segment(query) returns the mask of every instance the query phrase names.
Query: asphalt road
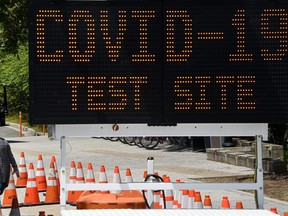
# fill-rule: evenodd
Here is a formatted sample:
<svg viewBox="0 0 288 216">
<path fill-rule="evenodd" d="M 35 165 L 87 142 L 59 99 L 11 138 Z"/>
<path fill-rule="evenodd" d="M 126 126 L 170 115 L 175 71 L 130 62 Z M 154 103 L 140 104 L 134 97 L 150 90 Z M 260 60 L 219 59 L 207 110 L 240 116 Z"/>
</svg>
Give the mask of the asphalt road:
<svg viewBox="0 0 288 216">
<path fill-rule="evenodd" d="M 9 126 L 1 126 L 0 129 L 0 137 L 7 138 L 15 137 L 19 137 L 19 131 L 16 131 L 18 130 L 14 128 Z"/>
</svg>

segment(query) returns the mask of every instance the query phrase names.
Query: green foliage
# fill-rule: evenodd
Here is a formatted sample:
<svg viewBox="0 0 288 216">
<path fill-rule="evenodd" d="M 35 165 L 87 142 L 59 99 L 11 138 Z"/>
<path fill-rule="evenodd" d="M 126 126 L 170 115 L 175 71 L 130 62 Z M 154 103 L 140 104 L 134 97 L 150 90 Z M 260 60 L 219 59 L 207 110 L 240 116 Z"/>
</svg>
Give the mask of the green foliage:
<svg viewBox="0 0 288 216">
<path fill-rule="evenodd" d="M 18 50 L 21 45 L 27 44 L 28 40 L 28 0 L 1 0 L 0 3 L 0 47 L 2 52 L 13 54 L 18 54 Z"/>
<path fill-rule="evenodd" d="M 15 55 L 11 54 L 4 55 L 4 54 L 0 52 L 1 59 L 0 66 L 0 84 L 5 84 L 7 89 L 8 111 L 17 111 L 28 112 L 29 85 L 28 76 L 28 49 L 23 46 L 19 48 L 18 55 L 18 59 Z"/>
</svg>

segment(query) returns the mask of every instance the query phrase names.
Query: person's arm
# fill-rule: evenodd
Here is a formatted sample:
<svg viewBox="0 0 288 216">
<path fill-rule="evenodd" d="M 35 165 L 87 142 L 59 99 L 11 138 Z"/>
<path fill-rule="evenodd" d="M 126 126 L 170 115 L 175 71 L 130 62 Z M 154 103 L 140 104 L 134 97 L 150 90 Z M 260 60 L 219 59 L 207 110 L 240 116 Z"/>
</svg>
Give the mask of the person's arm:
<svg viewBox="0 0 288 216">
<path fill-rule="evenodd" d="M 9 159 L 10 164 L 12 165 L 13 169 L 12 175 L 15 173 L 18 178 L 20 177 L 20 175 L 17 164 L 14 157 L 12 152 L 11 149 L 10 145 L 8 143 L 7 151 Z"/>
</svg>

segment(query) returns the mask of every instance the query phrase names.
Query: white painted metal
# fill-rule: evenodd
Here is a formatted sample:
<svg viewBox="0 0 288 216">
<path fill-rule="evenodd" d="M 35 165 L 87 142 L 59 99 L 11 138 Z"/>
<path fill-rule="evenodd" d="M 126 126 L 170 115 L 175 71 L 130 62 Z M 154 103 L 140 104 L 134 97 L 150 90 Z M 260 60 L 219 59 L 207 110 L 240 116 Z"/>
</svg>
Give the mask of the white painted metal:
<svg viewBox="0 0 288 216">
<path fill-rule="evenodd" d="M 61 193 L 60 206 L 63 211 L 66 207 L 66 192 L 72 190 L 160 190 L 175 189 L 180 190 L 192 188 L 198 190 L 204 189 L 207 190 L 212 189 L 247 190 L 257 190 L 257 204 L 260 209 L 264 208 L 263 176 L 262 163 L 262 152 L 261 143 L 263 136 L 266 140 L 268 136 L 268 124 L 179 124 L 174 127 L 170 126 L 170 127 L 157 126 L 152 127 L 142 124 L 119 124 L 119 130 L 115 131 L 112 128 L 113 125 L 106 124 L 108 125 L 54 125 L 52 129 L 53 137 L 57 139 L 61 139 L 61 173 L 60 177 L 61 181 Z M 121 136 L 256 136 L 257 140 L 257 153 L 258 157 L 256 170 L 257 178 L 255 183 L 184 183 L 180 184 L 174 183 L 126 183 L 120 184 L 116 183 L 98 184 L 67 184 L 66 181 L 65 156 L 66 150 L 65 136 L 69 137 L 112 136 L 116 137 Z M 151 163 L 147 169 L 151 169 Z"/>
<path fill-rule="evenodd" d="M 55 139 L 59 140 L 62 136 L 69 137 L 91 137 L 95 136 L 104 137 L 111 137 L 134 136 L 201 136 L 249 136 L 262 135 L 263 140 L 267 140 L 268 134 L 268 124 L 264 123 L 250 124 L 233 124 L 228 123 L 220 124 L 177 124 L 177 126 L 149 126 L 146 124 L 119 124 L 119 129 L 116 131 L 111 127 L 115 124 L 84 124 L 62 125 L 53 125 L 52 129 Z"/>
<path fill-rule="evenodd" d="M 257 159 L 256 166 L 257 166 L 255 171 L 257 172 L 257 180 L 256 182 L 258 186 L 256 192 L 257 194 L 256 199 L 256 204 L 258 208 L 263 209 L 264 207 L 264 191 L 263 187 L 264 183 L 263 176 L 262 156 L 262 139 L 261 135 L 257 135 L 256 138 L 256 144 L 257 149 L 256 154 Z"/>
<path fill-rule="evenodd" d="M 226 190 L 224 189 L 233 190 L 255 190 L 259 187 L 257 183 L 186 183 L 167 183 L 155 182 L 151 183 L 149 182 L 145 183 L 141 182 L 142 183 L 137 183 L 133 182 L 133 183 L 121 183 L 93 184 L 66 184 L 66 189 L 69 190 L 106 190 L 166 190 L 170 189 L 181 190 L 187 189 L 204 190 Z"/>
<path fill-rule="evenodd" d="M 161 209 L 156 210 L 154 209 L 137 210 L 127 209 L 114 209 L 112 210 L 62 210 L 61 213 L 62 216 L 228 216 L 226 215 L 233 216 L 275 216 L 275 214 L 269 211 L 265 210 L 225 210 L 209 209 L 205 209 L 201 210 L 195 209 L 166 209 L 165 210 Z"/>
</svg>

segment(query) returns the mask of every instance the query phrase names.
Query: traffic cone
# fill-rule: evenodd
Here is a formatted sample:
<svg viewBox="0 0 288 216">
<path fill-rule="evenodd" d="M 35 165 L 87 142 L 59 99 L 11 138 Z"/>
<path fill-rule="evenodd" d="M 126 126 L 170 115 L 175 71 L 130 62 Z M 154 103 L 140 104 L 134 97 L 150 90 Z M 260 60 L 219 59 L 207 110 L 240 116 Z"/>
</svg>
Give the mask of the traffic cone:
<svg viewBox="0 0 288 216">
<path fill-rule="evenodd" d="M 189 189 L 188 198 L 188 208 L 191 209 L 192 209 L 194 204 L 195 191 L 196 190 L 192 189 L 190 191 Z"/>
<path fill-rule="evenodd" d="M 278 214 L 277 208 L 273 207 L 271 207 L 270 210 L 272 213 Z"/>
<path fill-rule="evenodd" d="M 121 180 L 119 168 L 120 167 L 116 166 L 114 168 L 113 178 L 112 182 L 115 183 L 121 183 Z M 117 193 L 121 193 L 123 191 L 121 190 L 111 190 L 110 193 L 117 194 Z"/>
<path fill-rule="evenodd" d="M 189 190 L 182 190 L 181 205 L 180 209 L 181 208 L 186 209 L 188 208 L 188 198 Z"/>
<path fill-rule="evenodd" d="M 129 183 L 133 182 L 132 174 L 130 168 L 127 168 L 126 171 L 125 179 L 124 182 Z"/>
<path fill-rule="evenodd" d="M 181 201 L 179 198 L 180 194 L 180 191 L 176 189 L 173 191 L 174 197 L 173 208 L 176 209 L 178 208 L 179 204 Z M 176 183 L 181 183 L 181 180 L 180 179 L 176 179 Z"/>
<path fill-rule="evenodd" d="M 36 172 L 36 183 L 38 190 L 38 192 L 41 192 L 46 191 L 47 185 L 45 173 L 43 162 L 42 155 L 38 155 L 37 167 Z"/>
<path fill-rule="evenodd" d="M 21 188 L 26 187 L 28 174 L 27 171 L 25 157 L 24 152 L 21 152 L 20 157 L 19 167 L 19 171 L 20 177 L 16 179 L 16 186 L 17 188 Z"/>
<path fill-rule="evenodd" d="M 237 201 L 239 202 L 236 202 L 236 209 L 243 209 L 243 205 L 241 201 Z"/>
<path fill-rule="evenodd" d="M 48 182 L 46 192 L 45 203 L 54 204 L 58 204 L 60 201 L 60 199 L 57 185 L 56 176 L 54 168 L 54 163 L 52 162 L 50 162 L 50 167 L 49 171 Z"/>
<path fill-rule="evenodd" d="M 104 165 L 101 165 L 100 170 L 99 179 L 99 183 L 108 183 L 106 172 L 105 167 Z M 101 193 L 106 194 L 110 192 L 108 191 L 101 190 Z"/>
<path fill-rule="evenodd" d="M 9 216 L 20 216 L 19 204 L 18 201 L 17 197 L 13 197 L 12 201 L 12 205 L 11 210 L 9 214 Z"/>
<path fill-rule="evenodd" d="M 148 174 L 147 170 L 144 170 L 143 175 L 143 182 L 145 182 L 145 180 Z M 147 197 L 147 190 L 143 190 L 144 192 L 145 197 Z"/>
<path fill-rule="evenodd" d="M 212 203 L 209 195 L 205 195 L 203 207 L 205 209 L 212 209 Z"/>
<path fill-rule="evenodd" d="M 36 184 L 36 180 L 33 163 L 30 163 L 29 166 L 28 172 L 28 176 L 26 188 L 25 196 L 23 205 L 35 205 L 40 204 L 40 203 L 37 186 Z"/>
<path fill-rule="evenodd" d="M 80 162 L 79 161 L 77 165 L 76 176 L 76 184 L 83 183 L 85 183 L 84 175 L 83 170 L 82 163 Z M 73 200 L 72 204 L 76 204 L 77 201 L 83 191 L 75 191 L 74 196 L 74 202 Z"/>
<path fill-rule="evenodd" d="M 166 190 L 165 192 L 166 208 L 167 209 L 172 209 L 173 207 L 174 198 L 173 194 L 173 190 Z M 169 177 L 167 175 L 166 178 L 163 179 L 165 183 L 166 182 L 171 182 Z"/>
<path fill-rule="evenodd" d="M 202 199 L 201 196 L 200 192 L 195 192 L 194 202 L 193 207 L 195 209 L 203 209 Z"/>
<path fill-rule="evenodd" d="M 51 157 L 51 162 L 55 163 L 54 164 L 55 175 L 56 177 L 57 186 L 59 194 L 60 194 L 60 182 L 58 170 L 57 166 L 56 157 L 54 156 Z"/>
<path fill-rule="evenodd" d="M 86 183 L 95 183 L 95 179 L 94 174 L 92 163 L 88 163 L 87 168 Z"/>
<path fill-rule="evenodd" d="M 230 209 L 230 203 L 227 196 L 224 196 L 222 199 L 222 201 L 221 208 L 224 209 Z"/>
<path fill-rule="evenodd" d="M 76 182 L 76 168 L 75 161 L 71 161 L 70 170 L 69 180 L 69 184 L 75 184 Z M 68 191 L 67 202 L 69 204 L 75 201 L 74 200 L 75 191 Z"/>
<path fill-rule="evenodd" d="M 39 211 L 39 215 L 37 216 L 45 216 L 45 211 Z"/>
<path fill-rule="evenodd" d="M 2 207 L 11 207 L 12 205 L 13 198 L 17 198 L 17 194 L 16 189 L 14 182 L 14 178 L 12 174 L 12 168 L 10 165 L 10 175 L 8 187 L 4 190 L 3 203 Z"/>
<path fill-rule="evenodd" d="M 155 191 L 154 194 L 154 201 L 153 205 L 154 209 L 162 209 L 162 206 L 160 204 L 160 193 L 161 195 L 160 191 Z"/>
<path fill-rule="evenodd" d="M 146 169 L 143 173 L 143 182 L 144 182 L 148 174 L 147 170 Z"/>
</svg>

